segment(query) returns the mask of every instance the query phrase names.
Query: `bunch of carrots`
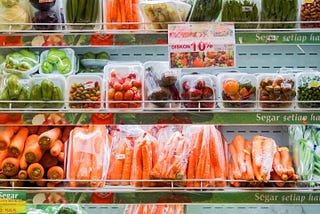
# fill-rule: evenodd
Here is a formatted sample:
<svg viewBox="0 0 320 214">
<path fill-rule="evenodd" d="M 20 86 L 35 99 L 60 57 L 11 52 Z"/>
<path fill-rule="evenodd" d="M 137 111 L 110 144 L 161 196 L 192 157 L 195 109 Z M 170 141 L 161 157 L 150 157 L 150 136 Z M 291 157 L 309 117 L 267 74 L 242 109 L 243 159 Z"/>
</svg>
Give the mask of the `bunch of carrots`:
<svg viewBox="0 0 320 214">
<path fill-rule="evenodd" d="M 138 2 L 137 0 L 108 0 L 106 4 L 106 15 L 107 29 L 138 29 L 139 27 L 137 23 L 139 21 Z M 113 24 L 116 23 L 118 24 Z"/>
<path fill-rule="evenodd" d="M 245 186 L 249 183 L 251 186 L 260 185 L 267 183 L 271 180 L 276 180 L 275 184 L 278 186 L 284 186 L 286 181 L 290 180 L 294 181 L 298 179 L 298 177 L 295 173 L 292 165 L 292 161 L 288 147 L 279 147 L 272 138 L 260 136 L 258 135 L 253 137 L 251 141 L 240 135 L 235 135 L 229 146 L 230 159 L 229 164 L 229 176 L 231 185 L 236 187 Z"/>
<path fill-rule="evenodd" d="M 132 205 L 127 205 L 125 210 L 125 214 L 164 214 L 168 213 L 175 214 L 183 214 L 184 212 L 184 206 L 180 204 L 181 205 L 171 204 L 161 204 L 157 205 L 151 204 L 130 204 Z"/>
<path fill-rule="evenodd" d="M 228 175 L 226 158 L 227 156 L 225 148 L 226 142 L 224 141 L 220 132 L 215 126 L 197 126 L 199 127 L 194 127 L 187 133 L 190 133 L 190 139 L 191 149 L 188 161 L 187 174 L 187 178 L 189 179 L 187 183 L 187 187 L 214 187 L 212 186 L 222 187 L 226 186 L 226 180 Z"/>
<path fill-rule="evenodd" d="M 105 184 L 102 180 L 104 179 L 105 166 L 109 164 L 104 161 L 108 160 L 107 156 L 108 146 L 108 135 L 106 126 L 102 125 L 90 125 L 87 127 L 75 127 L 71 133 L 70 144 L 68 155 L 68 167 L 67 178 L 70 179 L 69 183 L 70 187 L 84 186 L 97 187 L 101 187 Z"/>
<path fill-rule="evenodd" d="M 11 182 L 14 186 L 22 186 L 26 184 L 23 181 L 27 179 L 33 180 L 36 185 L 53 187 L 60 183 L 65 176 L 64 169 L 64 148 L 65 148 L 64 144 L 68 139 L 71 127 L 57 127 L 53 128 L 48 126 L 26 126 L 28 127 L 20 126 L 6 126 L 0 132 L 0 142 L 1 146 L 0 151 L 0 165 L 3 178 L 11 178 L 20 179 L 21 181 Z M 48 179 L 48 181 L 44 181 L 41 179 Z"/>
</svg>

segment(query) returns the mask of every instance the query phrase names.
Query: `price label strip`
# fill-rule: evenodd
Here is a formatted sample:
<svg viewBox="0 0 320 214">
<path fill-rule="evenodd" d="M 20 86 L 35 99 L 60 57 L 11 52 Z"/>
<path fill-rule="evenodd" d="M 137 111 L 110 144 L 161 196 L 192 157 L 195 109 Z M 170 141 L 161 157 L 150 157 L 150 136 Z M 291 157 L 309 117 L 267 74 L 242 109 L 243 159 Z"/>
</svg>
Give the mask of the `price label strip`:
<svg viewBox="0 0 320 214">
<path fill-rule="evenodd" d="M 22 214 L 26 213 L 26 193 L 24 192 L 19 192 L 13 191 L 15 192 L 5 191 L 1 191 L 0 194 L 0 213 L 15 214 Z"/>
<path fill-rule="evenodd" d="M 235 67 L 235 33 L 234 24 L 224 23 L 217 23 L 214 22 L 210 23 L 172 24 L 168 25 L 168 48 L 170 59 L 170 68 L 197 68 L 220 67 Z"/>
</svg>

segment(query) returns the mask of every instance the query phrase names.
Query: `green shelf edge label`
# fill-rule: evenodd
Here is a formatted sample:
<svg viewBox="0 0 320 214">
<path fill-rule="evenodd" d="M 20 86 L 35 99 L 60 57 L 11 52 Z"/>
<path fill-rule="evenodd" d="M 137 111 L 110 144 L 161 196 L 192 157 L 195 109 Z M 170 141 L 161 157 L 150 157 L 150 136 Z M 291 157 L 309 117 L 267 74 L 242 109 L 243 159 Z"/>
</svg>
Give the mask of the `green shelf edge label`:
<svg viewBox="0 0 320 214">
<path fill-rule="evenodd" d="M 18 191 L 0 191 L 0 213 L 17 214 L 21 214 L 26 213 L 26 192 Z"/>
</svg>

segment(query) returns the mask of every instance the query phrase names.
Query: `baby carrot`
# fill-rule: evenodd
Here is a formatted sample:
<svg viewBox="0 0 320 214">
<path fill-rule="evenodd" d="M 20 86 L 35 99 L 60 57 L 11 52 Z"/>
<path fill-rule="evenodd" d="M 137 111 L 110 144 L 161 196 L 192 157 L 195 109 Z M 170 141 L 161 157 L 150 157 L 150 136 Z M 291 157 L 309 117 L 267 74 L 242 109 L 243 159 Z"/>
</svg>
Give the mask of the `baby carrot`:
<svg viewBox="0 0 320 214">
<path fill-rule="evenodd" d="M 19 154 L 22 154 L 25 146 L 25 142 L 28 136 L 29 130 L 25 127 L 21 127 L 17 133 L 13 136 L 10 143 L 8 147 L 8 152 L 9 156 L 13 157 L 17 157 L 21 155 Z"/>
</svg>

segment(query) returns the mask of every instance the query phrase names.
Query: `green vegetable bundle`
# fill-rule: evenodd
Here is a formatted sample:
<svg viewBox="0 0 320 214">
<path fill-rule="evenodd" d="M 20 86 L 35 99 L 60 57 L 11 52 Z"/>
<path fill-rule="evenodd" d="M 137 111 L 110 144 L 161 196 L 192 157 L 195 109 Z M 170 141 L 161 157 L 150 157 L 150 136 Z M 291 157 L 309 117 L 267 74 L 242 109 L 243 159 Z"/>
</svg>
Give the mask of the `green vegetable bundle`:
<svg viewBox="0 0 320 214">
<path fill-rule="evenodd" d="M 261 3 L 261 21 L 264 22 L 290 22 L 288 23 L 269 23 L 261 24 L 261 28 L 293 28 L 295 27 L 295 23 L 289 23 L 297 21 L 298 4 L 298 0 L 272 0 L 274 1 L 266 0 L 262 0 Z"/>
<path fill-rule="evenodd" d="M 222 6 L 222 0 L 196 0 L 194 3 L 189 19 L 191 21 L 215 21 L 218 17 L 220 14 Z"/>
<path fill-rule="evenodd" d="M 89 24 L 92 23 L 96 23 L 99 17 L 100 1 L 101 0 L 66 0 L 66 9 L 67 21 L 70 23 L 89 23 L 88 25 L 84 25 L 74 26 L 72 27 L 84 29 L 87 28 L 91 29 L 95 27 Z"/>
<path fill-rule="evenodd" d="M 221 21 L 226 22 L 255 22 L 259 21 L 259 15 L 257 6 L 255 3 L 248 0 L 241 1 L 235 0 L 227 0 L 224 4 L 222 11 Z M 245 29 L 252 28 L 257 28 L 257 24 L 240 23 L 235 25 L 236 28 L 241 28 Z"/>
<path fill-rule="evenodd" d="M 297 173 L 301 180 L 305 181 L 305 185 L 310 186 L 319 186 L 320 170 L 320 131 L 319 126 L 301 125 L 290 125 L 289 130 L 290 142 L 293 148 L 293 153 L 294 161 Z"/>
</svg>

